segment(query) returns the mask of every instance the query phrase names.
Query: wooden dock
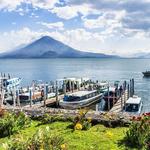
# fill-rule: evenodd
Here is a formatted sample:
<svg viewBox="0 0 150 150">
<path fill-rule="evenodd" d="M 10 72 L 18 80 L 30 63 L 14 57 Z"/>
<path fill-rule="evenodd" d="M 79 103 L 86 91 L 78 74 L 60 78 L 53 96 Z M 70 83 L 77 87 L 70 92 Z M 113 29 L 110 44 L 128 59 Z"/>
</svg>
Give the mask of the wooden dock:
<svg viewBox="0 0 150 150">
<path fill-rule="evenodd" d="M 29 104 L 22 107 L 26 108 L 30 108 L 28 107 L 37 108 L 38 108 L 46 106 L 48 106 L 56 104 L 57 100 L 56 96 L 45 100 L 44 102 L 44 100 L 38 103 L 36 103 L 31 105 Z M 62 95 L 58 95 L 58 101 L 59 101 L 64 98 L 64 94 L 60 94 Z M 67 92 L 67 94 L 69 94 L 73 92 L 71 91 L 72 92 Z M 75 92 L 79 90 L 77 90 L 72 91 Z"/>
<path fill-rule="evenodd" d="M 109 112 L 116 113 L 122 112 L 124 106 L 126 101 L 127 101 L 128 97 L 128 91 L 126 90 L 118 100 L 114 105 L 109 111 Z"/>
<path fill-rule="evenodd" d="M 23 106 L 23 108 L 29 108 L 29 107 L 32 107 L 32 108 L 40 108 L 40 107 L 43 107 L 48 105 L 53 105 L 56 104 L 56 97 L 50 98 L 45 100 L 45 102 L 44 101 L 42 101 L 38 103 L 36 103 L 31 105 L 30 104 Z M 58 96 L 59 101 L 60 99 L 63 99 L 64 96 L 64 94 Z M 45 103 L 45 104 L 44 104 Z"/>
</svg>

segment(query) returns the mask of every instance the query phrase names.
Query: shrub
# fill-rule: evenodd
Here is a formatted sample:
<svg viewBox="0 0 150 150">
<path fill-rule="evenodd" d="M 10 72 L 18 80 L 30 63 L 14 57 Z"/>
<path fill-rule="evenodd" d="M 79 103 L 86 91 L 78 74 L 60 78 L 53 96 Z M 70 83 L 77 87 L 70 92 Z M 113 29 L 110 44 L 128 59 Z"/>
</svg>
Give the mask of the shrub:
<svg viewBox="0 0 150 150">
<path fill-rule="evenodd" d="M 145 148 L 147 148 L 148 149 L 150 141 L 150 113 L 146 113 L 141 116 L 136 117 L 134 116 L 132 120 L 132 124 L 131 124 L 129 129 L 126 133 L 125 141 L 131 146 L 135 146 L 140 149 Z"/>
<path fill-rule="evenodd" d="M 15 113 L 17 114 L 13 113 L 9 113 L 7 112 L 2 116 L 4 117 L 0 118 L 0 138 L 3 137 L 9 136 L 13 134 L 14 133 L 18 132 L 21 129 L 27 127 L 30 125 L 30 121 L 29 117 L 27 117 L 23 112 Z"/>
<path fill-rule="evenodd" d="M 84 109 L 82 109 L 80 110 L 79 111 L 78 115 L 74 118 L 73 122 L 73 126 L 74 130 L 86 130 L 90 129 L 91 125 L 92 127 L 91 118 L 86 118 L 86 113 L 87 115 L 88 110 Z"/>
<path fill-rule="evenodd" d="M 15 125 L 14 121 L 15 122 L 14 118 L 12 114 L 8 114 L 8 113 L 4 115 L 3 118 L 0 119 L 0 138 L 4 137 L 9 136 L 12 134 L 13 134 L 14 130 L 14 123 Z"/>
<path fill-rule="evenodd" d="M 54 122 L 54 118 L 48 114 L 46 112 L 42 117 L 40 121 L 42 125 L 43 124 L 46 124 Z"/>
</svg>

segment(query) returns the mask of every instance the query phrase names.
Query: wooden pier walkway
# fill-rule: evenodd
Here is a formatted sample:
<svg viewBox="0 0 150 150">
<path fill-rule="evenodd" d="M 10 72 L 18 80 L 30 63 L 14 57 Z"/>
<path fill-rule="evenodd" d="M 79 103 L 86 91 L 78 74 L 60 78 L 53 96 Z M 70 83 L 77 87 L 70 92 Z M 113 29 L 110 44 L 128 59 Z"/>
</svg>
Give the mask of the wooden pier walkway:
<svg viewBox="0 0 150 150">
<path fill-rule="evenodd" d="M 56 96 L 48 99 L 46 99 L 44 103 L 44 100 L 38 103 L 32 104 L 31 106 L 30 104 L 23 106 L 24 108 L 29 108 L 29 107 L 32 107 L 32 108 L 40 108 L 40 107 L 48 106 L 48 105 L 53 105 L 56 104 L 57 100 Z M 58 101 L 59 101 L 64 98 L 64 94 L 58 95 Z M 72 91 L 66 93 L 69 94 L 72 93 Z M 77 92 L 78 90 L 74 90 L 73 92 Z M 45 104 L 44 104 L 45 103 Z"/>
<path fill-rule="evenodd" d="M 127 101 L 128 97 L 128 91 L 126 90 L 118 100 L 110 110 L 109 112 L 116 113 L 118 113 L 122 111 L 126 101 Z"/>
<path fill-rule="evenodd" d="M 23 108 L 29 108 L 29 107 L 32 107 L 32 108 L 40 108 L 40 107 L 43 107 L 48 105 L 52 105 L 56 103 L 56 97 L 50 98 L 49 99 L 46 99 L 44 103 L 44 100 L 38 103 L 36 103 L 31 105 L 30 104 L 23 106 Z M 63 99 L 64 96 L 64 94 L 58 96 L 58 100 Z M 44 104 L 45 103 L 45 104 Z"/>
</svg>

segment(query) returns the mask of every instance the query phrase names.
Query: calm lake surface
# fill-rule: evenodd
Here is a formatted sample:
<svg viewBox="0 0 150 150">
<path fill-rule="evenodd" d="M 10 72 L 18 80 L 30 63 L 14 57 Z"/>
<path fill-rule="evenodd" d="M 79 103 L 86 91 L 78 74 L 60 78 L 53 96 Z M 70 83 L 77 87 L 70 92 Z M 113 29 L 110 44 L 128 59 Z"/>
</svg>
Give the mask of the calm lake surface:
<svg viewBox="0 0 150 150">
<path fill-rule="evenodd" d="M 107 80 L 112 83 L 116 80 L 122 81 L 127 80 L 128 82 L 130 78 L 134 78 L 135 80 L 135 93 L 142 97 L 143 103 L 144 103 L 143 112 L 147 112 L 150 111 L 150 78 L 143 78 L 142 71 L 149 70 L 150 70 L 150 59 L 110 59 L 90 58 L 78 59 L 74 59 L 70 58 L 72 59 L 1 59 L 0 62 L 0 72 L 6 73 L 10 73 L 13 77 L 20 77 L 24 80 L 22 80 L 22 86 L 26 86 L 31 84 L 32 80 L 41 80 L 45 82 L 47 81 L 54 80 L 59 78 L 68 77 L 88 77 L 95 80 Z"/>
</svg>

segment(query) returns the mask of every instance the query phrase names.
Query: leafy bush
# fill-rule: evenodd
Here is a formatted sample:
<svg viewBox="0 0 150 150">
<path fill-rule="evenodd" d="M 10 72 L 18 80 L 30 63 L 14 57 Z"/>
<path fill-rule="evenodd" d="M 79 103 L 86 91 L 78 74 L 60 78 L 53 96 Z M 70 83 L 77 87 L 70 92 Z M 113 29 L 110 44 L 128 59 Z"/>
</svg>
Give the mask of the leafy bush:
<svg viewBox="0 0 150 150">
<path fill-rule="evenodd" d="M 74 118 L 73 122 L 73 126 L 75 130 L 86 130 L 90 129 L 91 125 L 92 127 L 91 118 L 88 118 L 87 120 L 86 115 L 88 111 L 89 110 L 83 109 L 82 108 L 79 112 L 79 114 Z"/>
<path fill-rule="evenodd" d="M 49 114 L 45 113 L 41 119 L 40 122 L 41 120 L 41 124 L 46 124 L 54 122 L 54 117 L 50 116 Z"/>
<path fill-rule="evenodd" d="M 141 116 L 137 117 L 134 116 L 132 120 L 132 123 L 129 129 L 126 133 L 125 141 L 126 141 L 128 145 L 133 146 L 135 146 L 140 149 L 145 148 L 149 150 L 150 148 L 150 144 L 149 146 L 150 142 L 150 113 L 146 113 Z"/>
<path fill-rule="evenodd" d="M 14 122 L 15 122 L 14 118 L 12 114 L 8 114 L 8 113 L 4 115 L 3 118 L 0 118 L 0 138 L 7 136 L 11 136 L 9 135 L 13 134 L 14 130 L 13 127 L 14 129 Z"/>
<path fill-rule="evenodd" d="M 23 137 L 22 136 L 16 137 L 10 142 L 8 144 L 4 144 L 3 146 L 5 149 L 6 150 L 66 150 L 67 148 L 65 143 L 64 145 L 64 140 L 61 136 L 55 135 L 50 134 L 49 129 L 49 127 L 46 127 L 46 128 L 38 130 L 32 137 L 33 138 L 26 139 Z"/>
<path fill-rule="evenodd" d="M 30 121 L 29 117 L 28 117 L 22 112 L 16 113 L 18 114 L 13 113 L 9 113 L 7 112 L 3 115 L 4 116 L 0 118 L 0 138 L 12 135 L 12 134 L 17 132 L 21 129 L 29 126 L 30 125 Z"/>
</svg>

